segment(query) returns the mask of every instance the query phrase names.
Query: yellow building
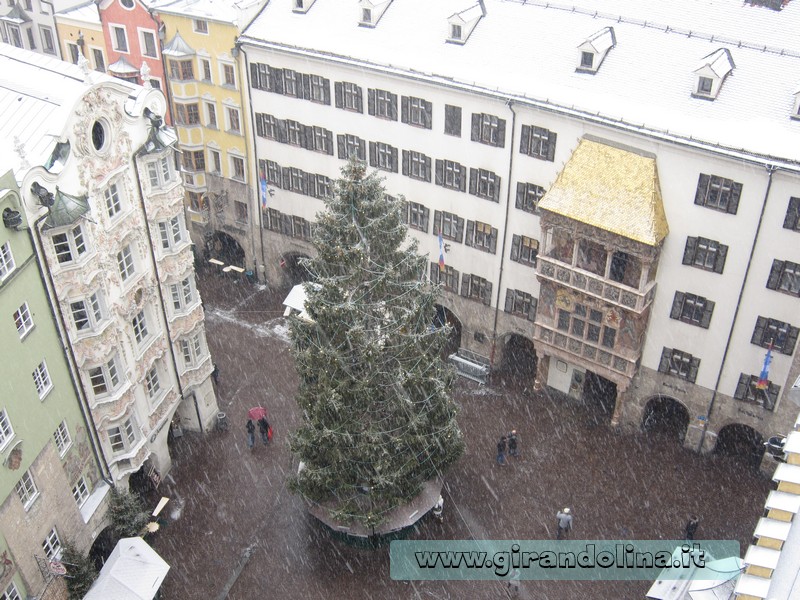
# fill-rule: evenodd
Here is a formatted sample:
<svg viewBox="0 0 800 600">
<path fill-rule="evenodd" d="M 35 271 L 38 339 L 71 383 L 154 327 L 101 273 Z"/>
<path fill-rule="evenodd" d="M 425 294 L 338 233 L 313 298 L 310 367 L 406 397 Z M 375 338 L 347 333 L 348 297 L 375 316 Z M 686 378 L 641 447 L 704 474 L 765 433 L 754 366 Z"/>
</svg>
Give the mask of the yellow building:
<svg viewBox="0 0 800 600">
<path fill-rule="evenodd" d="M 61 46 L 61 55 L 64 60 L 77 64 L 81 53 L 86 58 L 90 68 L 102 72 L 106 72 L 107 62 L 107 56 L 103 32 L 97 6 L 92 0 L 74 7 L 55 13 L 55 20 L 57 32 L 57 38 Z"/>
<path fill-rule="evenodd" d="M 192 238 L 200 255 L 221 262 L 220 270 L 233 265 L 235 274 L 240 269 L 262 272 L 255 242 L 259 237 L 255 168 L 248 159 L 249 136 L 251 132 L 246 106 L 247 80 L 242 68 L 235 44 L 240 31 L 258 11 L 265 0 L 246 0 L 240 3 L 224 3 L 213 0 L 165 0 L 151 9 L 163 25 L 163 53 L 176 128 L 182 153 L 184 180 L 187 191 L 186 203 Z"/>
</svg>

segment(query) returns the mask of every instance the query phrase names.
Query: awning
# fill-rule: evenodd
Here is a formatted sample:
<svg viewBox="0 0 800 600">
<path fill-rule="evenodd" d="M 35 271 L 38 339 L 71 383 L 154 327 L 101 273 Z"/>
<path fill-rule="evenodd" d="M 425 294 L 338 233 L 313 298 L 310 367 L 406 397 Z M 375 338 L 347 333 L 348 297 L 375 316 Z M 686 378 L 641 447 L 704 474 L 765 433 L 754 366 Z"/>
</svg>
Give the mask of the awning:
<svg viewBox="0 0 800 600">
<path fill-rule="evenodd" d="M 114 75 L 129 76 L 139 74 L 139 69 L 129 63 L 124 57 L 120 57 L 118 60 L 108 66 L 107 70 Z"/>
<path fill-rule="evenodd" d="M 158 591 L 170 567 L 141 537 L 133 537 L 120 540 L 103 567 L 97 579 L 83 600 L 152 600 Z"/>
<path fill-rule="evenodd" d="M 197 53 L 190 47 L 180 35 L 178 32 L 162 51 L 163 55 L 174 58 L 180 58 L 193 56 Z"/>
<path fill-rule="evenodd" d="M 31 19 L 24 11 L 19 4 L 15 4 L 8 13 L 0 17 L 0 19 L 14 24 L 21 24 L 31 22 Z"/>
<path fill-rule="evenodd" d="M 53 205 L 49 208 L 49 212 L 44 222 L 43 230 L 66 226 L 74 223 L 90 209 L 87 195 L 75 196 L 62 192 L 56 187 Z"/>
<path fill-rule="evenodd" d="M 663 205 L 656 165 L 655 156 L 629 148 L 614 145 L 586 135 L 580 142 L 553 185 L 538 204 L 540 208 L 651 246 L 658 246 L 667 235 L 669 230 Z"/>
</svg>

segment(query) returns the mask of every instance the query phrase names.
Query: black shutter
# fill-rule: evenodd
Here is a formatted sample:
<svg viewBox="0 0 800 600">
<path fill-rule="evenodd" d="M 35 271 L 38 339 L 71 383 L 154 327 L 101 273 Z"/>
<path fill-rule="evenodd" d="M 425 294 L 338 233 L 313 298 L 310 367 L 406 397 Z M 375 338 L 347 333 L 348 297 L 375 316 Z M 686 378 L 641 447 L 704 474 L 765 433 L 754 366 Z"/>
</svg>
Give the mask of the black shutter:
<svg viewBox="0 0 800 600">
<path fill-rule="evenodd" d="M 472 195 L 477 195 L 477 190 L 478 170 L 471 167 L 469 178 L 469 193 Z"/>
<path fill-rule="evenodd" d="M 498 235 L 498 231 L 496 228 L 492 228 L 489 240 L 490 246 L 490 251 L 492 254 L 496 254 L 497 239 Z"/>
<path fill-rule="evenodd" d="M 705 174 L 700 174 L 694 202 L 695 204 L 705 206 L 708 189 L 710 182 L 710 176 Z"/>
<path fill-rule="evenodd" d="M 313 174 L 302 172 L 301 182 L 302 192 L 305 195 L 309 195 L 309 188 L 315 189 L 315 178 Z"/>
<path fill-rule="evenodd" d="M 355 86 L 355 89 L 357 93 L 356 98 L 357 102 L 356 103 L 358 112 L 363 114 L 363 100 L 362 93 L 363 95 L 362 88 L 359 86 Z"/>
<path fill-rule="evenodd" d="M 445 119 L 444 132 L 445 134 L 460 137 L 461 135 L 461 107 L 445 105 Z"/>
<path fill-rule="evenodd" d="M 442 229 L 442 211 L 434 211 L 434 222 L 432 234 L 438 236 Z"/>
<path fill-rule="evenodd" d="M 375 142 L 369 142 L 369 164 L 373 167 L 377 167 L 377 146 Z"/>
<path fill-rule="evenodd" d="M 691 383 L 695 383 L 698 374 L 700 359 L 695 357 L 692 357 L 687 378 Z"/>
<path fill-rule="evenodd" d="M 311 150 L 316 150 L 316 140 L 314 134 L 313 126 L 308 126 L 302 125 L 300 130 L 301 134 L 301 147 Z"/>
<path fill-rule="evenodd" d="M 555 154 L 557 139 L 557 133 L 550 131 L 548 133 L 548 147 L 547 160 L 553 162 L 554 162 L 554 158 Z"/>
<path fill-rule="evenodd" d="M 402 95 L 401 100 L 401 123 L 409 123 L 409 105 L 410 101 L 408 97 Z"/>
<path fill-rule="evenodd" d="M 535 321 L 536 314 L 538 305 L 538 298 L 531 298 L 530 306 L 527 317 L 531 321 Z"/>
<path fill-rule="evenodd" d="M 270 91 L 280 94 L 284 94 L 283 69 L 273 67 L 269 67 Z"/>
<path fill-rule="evenodd" d="M 346 154 L 345 135 L 337 135 L 337 150 L 339 159 L 346 159 L 350 158 Z"/>
<path fill-rule="evenodd" d="M 312 98 L 310 86 L 310 74 L 300 74 L 301 84 L 301 92 L 298 96 L 304 99 L 310 100 Z"/>
<path fill-rule="evenodd" d="M 410 221 L 410 215 L 409 217 L 410 209 L 410 203 L 404 200 L 401 200 L 402 206 L 401 210 L 403 222 L 407 225 Z"/>
<path fill-rule="evenodd" d="M 468 297 L 470 289 L 470 277 L 468 274 L 464 273 L 461 278 L 461 286 L 460 295 L 464 297 Z"/>
<path fill-rule="evenodd" d="M 325 131 L 327 154 L 332 156 L 334 152 L 333 147 L 333 133 L 329 130 L 325 130 Z"/>
<path fill-rule="evenodd" d="M 697 237 L 687 237 L 685 249 L 683 257 L 682 264 L 687 265 L 691 265 L 693 264 L 696 252 L 698 239 Z"/>
<path fill-rule="evenodd" d="M 334 83 L 334 87 L 335 107 L 338 108 L 344 108 L 343 87 L 343 83 L 338 81 Z"/>
<path fill-rule="evenodd" d="M 670 318 L 675 319 L 680 319 L 682 309 L 684 302 L 685 294 L 681 292 L 676 291 L 671 311 Z"/>
<path fill-rule="evenodd" d="M 767 392 L 769 402 L 764 406 L 769 410 L 774 410 L 778 397 L 780 390 L 780 386 L 770 383 Z"/>
<path fill-rule="evenodd" d="M 506 295 L 504 308 L 504 312 L 509 313 L 513 313 L 513 308 L 515 293 L 511 288 L 508 288 Z"/>
<path fill-rule="evenodd" d="M 498 119 L 498 125 L 496 146 L 500 147 L 504 147 L 505 141 L 506 123 L 506 119 Z"/>
<path fill-rule="evenodd" d="M 366 144 L 364 139 L 358 138 L 358 158 L 361 160 L 366 160 Z"/>
<path fill-rule="evenodd" d="M 527 187 L 524 182 L 518 182 L 516 188 L 516 199 L 515 208 L 525 210 L 525 205 L 524 201 L 526 196 L 526 191 Z"/>
<path fill-rule="evenodd" d="M 250 72 L 251 86 L 256 89 L 261 89 L 260 81 L 258 71 L 258 63 L 250 63 Z"/>
<path fill-rule="evenodd" d="M 456 225 L 456 242 L 463 243 L 464 218 L 457 218 Z"/>
<path fill-rule="evenodd" d="M 442 186 L 444 185 L 444 161 L 437 159 L 435 162 L 435 184 Z"/>
<path fill-rule="evenodd" d="M 495 202 L 499 202 L 499 198 L 501 186 L 502 178 L 495 174 L 494 177 L 494 191 L 493 198 Z"/>
<path fill-rule="evenodd" d="M 465 245 L 470 247 L 474 246 L 475 228 L 475 222 L 468 219 L 466 226 L 466 238 L 464 241 Z"/>
<path fill-rule="evenodd" d="M 672 349 L 665 347 L 663 349 L 658 368 L 658 371 L 662 373 L 669 373 L 669 369 L 670 361 L 672 354 Z"/>
<path fill-rule="evenodd" d="M 735 215 L 737 212 L 742 189 L 742 184 L 734 182 L 732 184 L 730 196 L 729 201 L 727 207 L 727 212 Z"/>
<path fill-rule="evenodd" d="M 768 319 L 758 315 L 757 320 L 753 334 L 751 338 L 751 343 L 759 346 L 763 346 L 763 340 L 766 327 Z"/>
<path fill-rule="evenodd" d="M 424 156 L 424 160 L 425 180 L 428 182 L 432 181 L 431 180 L 431 158 L 427 156 Z"/>
<path fill-rule="evenodd" d="M 471 141 L 480 141 L 480 136 L 481 114 L 474 113 L 472 114 L 471 129 Z"/>
<path fill-rule="evenodd" d="M 438 283 L 439 279 L 439 267 L 437 263 L 431 261 L 430 266 L 430 279 L 432 283 Z"/>
<path fill-rule="evenodd" d="M 521 130 L 520 149 L 520 153 L 529 154 L 530 146 L 530 141 L 531 127 L 527 125 L 522 125 Z"/>
<path fill-rule="evenodd" d="M 798 220 L 800 220 L 800 198 L 796 197 L 791 197 L 789 203 L 783 227 L 787 229 L 798 229 Z"/>
<path fill-rule="evenodd" d="M 467 169 L 464 165 L 458 164 L 459 171 L 460 177 L 460 191 L 465 192 L 467 188 L 467 180 L 468 176 Z"/>
<path fill-rule="evenodd" d="M 768 289 L 777 290 L 781 274 L 783 270 L 785 262 L 775 259 L 772 266 L 768 279 L 766 286 Z"/>
<path fill-rule="evenodd" d="M 394 147 L 390 147 L 392 164 L 391 166 L 394 173 L 398 173 L 398 150 Z"/>
<path fill-rule="evenodd" d="M 521 246 L 521 236 L 514 234 L 512 237 L 512 244 L 511 248 L 510 259 L 517 262 L 519 261 L 520 250 Z"/>
<path fill-rule="evenodd" d="M 288 143 L 288 124 L 287 120 L 276 120 L 276 128 L 278 135 L 278 141 L 281 143 Z"/>
<path fill-rule="evenodd" d="M 372 89 L 368 89 L 368 114 L 374 116 L 376 113 L 376 90 Z"/>
<path fill-rule="evenodd" d="M 423 123 L 424 127 L 428 129 L 432 129 L 432 103 L 427 101 L 422 100 L 423 110 Z"/>
<path fill-rule="evenodd" d="M 723 244 L 719 244 L 714 267 L 714 272 L 719 273 L 723 273 L 725 263 L 728 250 L 728 246 Z"/>
<path fill-rule="evenodd" d="M 482 300 L 485 305 L 490 306 L 491 304 L 492 286 L 492 282 L 486 281 L 482 291 Z"/>
<path fill-rule="evenodd" d="M 290 183 L 291 181 L 290 174 L 290 169 L 287 167 L 283 167 L 282 169 L 283 189 L 291 191 Z"/>
<path fill-rule="evenodd" d="M 409 174 L 410 166 L 410 155 L 408 151 L 402 149 L 402 174 L 407 176 Z"/>
<path fill-rule="evenodd" d="M 734 393 L 734 398 L 741 400 L 745 398 L 747 394 L 747 390 L 749 386 L 750 382 L 750 376 L 741 372 L 737 385 L 736 389 Z"/>
<path fill-rule="evenodd" d="M 428 230 L 429 218 L 429 209 L 423 207 L 422 224 L 422 231 L 426 234 Z"/>
<path fill-rule="evenodd" d="M 796 327 L 790 326 L 787 336 L 783 344 L 781 352 L 784 354 L 791 356 L 793 354 L 800 330 Z"/>
<path fill-rule="evenodd" d="M 706 329 L 709 329 L 710 322 L 715 304 L 713 301 L 706 300 L 704 306 L 704 311 L 701 319 L 700 326 Z"/>
<path fill-rule="evenodd" d="M 330 84 L 330 80 L 326 78 L 322 78 L 323 92 L 323 102 L 327 105 L 331 105 Z"/>
<path fill-rule="evenodd" d="M 398 117 L 397 113 L 398 95 L 389 93 L 389 97 L 390 103 L 389 117 L 393 120 L 397 120 Z"/>
</svg>

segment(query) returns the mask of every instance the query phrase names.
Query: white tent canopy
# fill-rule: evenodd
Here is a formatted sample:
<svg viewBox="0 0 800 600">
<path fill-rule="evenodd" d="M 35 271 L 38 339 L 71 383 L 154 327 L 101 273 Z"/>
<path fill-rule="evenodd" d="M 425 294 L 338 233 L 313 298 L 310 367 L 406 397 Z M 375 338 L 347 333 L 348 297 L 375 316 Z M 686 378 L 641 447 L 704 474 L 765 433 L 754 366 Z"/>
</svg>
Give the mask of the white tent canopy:
<svg viewBox="0 0 800 600">
<path fill-rule="evenodd" d="M 160 587 L 170 567 L 141 537 L 121 539 L 104 565 L 97 579 L 83 600 L 152 600 Z"/>
</svg>

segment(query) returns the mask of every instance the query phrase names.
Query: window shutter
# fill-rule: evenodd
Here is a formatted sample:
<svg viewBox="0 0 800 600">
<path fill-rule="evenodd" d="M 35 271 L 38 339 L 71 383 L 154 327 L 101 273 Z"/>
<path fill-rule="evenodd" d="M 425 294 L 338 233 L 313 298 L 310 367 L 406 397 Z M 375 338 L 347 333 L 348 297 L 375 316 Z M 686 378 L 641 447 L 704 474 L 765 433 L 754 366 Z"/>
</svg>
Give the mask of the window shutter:
<svg viewBox="0 0 800 600">
<path fill-rule="evenodd" d="M 410 203 L 404 200 L 401 200 L 402 204 L 402 208 L 401 212 L 403 223 L 408 224 L 410 220 L 409 214 L 410 212 Z"/>
<path fill-rule="evenodd" d="M 250 63 L 250 76 L 252 88 L 253 87 L 257 89 L 261 89 L 260 81 L 258 71 L 258 63 Z"/>
<path fill-rule="evenodd" d="M 391 166 L 394 173 L 398 173 L 398 152 L 397 148 L 393 147 L 390 147 L 391 153 L 392 164 Z"/>
<path fill-rule="evenodd" d="M 751 338 L 751 343 L 760 346 L 762 345 L 765 331 L 767 323 L 767 318 L 758 315 L 757 320 L 752 337 Z"/>
<path fill-rule="evenodd" d="M 662 373 L 669 373 L 669 365 L 672 353 L 672 349 L 664 347 L 662 353 L 659 364 L 658 371 Z"/>
<path fill-rule="evenodd" d="M 685 295 L 684 293 L 676 291 L 671 311 L 670 318 L 675 319 L 679 319 L 680 317 L 684 301 Z"/>
<path fill-rule="evenodd" d="M 468 274 L 464 273 L 461 278 L 461 286 L 460 295 L 464 297 L 469 297 L 470 280 L 470 276 Z"/>
<path fill-rule="evenodd" d="M 435 160 L 435 184 L 440 186 L 444 185 L 444 161 L 439 159 Z"/>
<path fill-rule="evenodd" d="M 710 181 L 710 176 L 705 174 L 700 174 L 694 203 L 698 205 L 704 206 L 706 203 L 706 198 L 709 185 Z"/>
<path fill-rule="evenodd" d="M 731 192 L 727 208 L 727 212 L 735 215 L 737 212 L 741 193 L 743 185 L 740 183 L 733 182 Z"/>
<path fill-rule="evenodd" d="M 723 244 L 719 244 L 716 258 L 714 268 L 714 272 L 719 273 L 723 273 L 725 263 L 728 250 L 728 246 Z"/>
<path fill-rule="evenodd" d="M 800 198 L 796 197 L 789 198 L 790 199 L 783 227 L 787 229 L 798 229 L 798 221 L 800 218 Z"/>
<path fill-rule="evenodd" d="M 284 89 L 283 76 L 284 74 L 283 69 L 273 67 L 269 67 L 270 91 L 280 94 L 284 94 Z"/>
<path fill-rule="evenodd" d="M 401 100 L 401 123 L 409 123 L 409 104 L 410 102 L 408 97 L 402 95 Z"/>
<path fill-rule="evenodd" d="M 467 188 L 467 182 L 468 174 L 467 169 L 464 165 L 458 164 L 459 173 L 460 181 L 460 191 L 465 192 Z"/>
<path fill-rule="evenodd" d="M 288 142 L 288 124 L 286 120 L 276 120 L 276 127 L 278 134 L 278 141 L 284 144 Z"/>
<path fill-rule="evenodd" d="M 530 141 L 531 127 L 527 125 L 522 125 L 521 130 L 520 148 L 519 151 L 524 154 L 529 154 L 530 146 Z"/>
<path fill-rule="evenodd" d="M 482 300 L 485 305 L 490 306 L 491 304 L 492 286 L 493 286 L 492 282 L 486 281 L 482 291 Z"/>
<path fill-rule="evenodd" d="M 477 190 L 478 170 L 474 168 L 471 168 L 469 178 L 469 193 L 472 195 L 477 195 Z"/>
<path fill-rule="evenodd" d="M 343 83 L 338 81 L 334 83 L 335 108 L 344 108 L 344 101 L 343 94 L 344 94 L 343 87 Z"/>
<path fill-rule="evenodd" d="M 764 406 L 769 410 L 774 410 L 778 397 L 780 390 L 780 386 L 770 383 L 767 392 L 768 400 L 769 402 Z"/>
<path fill-rule="evenodd" d="M 691 383 L 695 383 L 698 373 L 699 368 L 700 360 L 699 358 L 693 357 L 691 360 L 688 374 L 687 378 Z"/>
<path fill-rule="evenodd" d="M 301 74 L 301 83 L 302 81 L 301 89 L 301 93 L 300 98 L 309 100 L 313 97 L 311 95 L 310 84 L 310 74 Z"/>
<path fill-rule="evenodd" d="M 460 137 L 461 135 L 461 107 L 445 105 L 445 121 L 444 132 L 445 134 Z"/>
<path fill-rule="evenodd" d="M 361 160 L 366 160 L 366 145 L 365 140 L 359 138 L 358 141 L 358 158 Z"/>
<path fill-rule="evenodd" d="M 377 167 L 377 147 L 375 142 L 369 142 L 369 164 L 373 167 Z"/>
<path fill-rule="evenodd" d="M 547 160 L 553 162 L 554 162 L 555 153 L 557 140 L 557 133 L 550 131 L 548 134 L 548 147 Z"/>
<path fill-rule="evenodd" d="M 390 108 L 389 115 L 392 120 L 397 120 L 398 116 L 397 113 L 398 95 L 389 93 L 389 97 L 390 103 Z"/>
<path fill-rule="evenodd" d="M 516 191 L 516 199 L 515 208 L 524 210 L 524 201 L 526 194 L 526 184 L 522 182 L 517 182 Z"/>
<path fill-rule="evenodd" d="M 514 234 L 512 237 L 512 242 L 510 258 L 513 261 L 519 261 L 519 257 L 521 245 L 521 236 Z"/>
<path fill-rule="evenodd" d="M 439 267 L 437 263 L 431 261 L 430 266 L 430 279 L 432 283 L 438 283 L 439 277 L 438 278 L 439 272 Z"/>
<path fill-rule="evenodd" d="M 682 264 L 687 265 L 692 265 L 695 257 L 698 239 L 697 237 L 687 237 L 685 249 L 683 257 Z"/>
<path fill-rule="evenodd" d="M 456 242 L 463 243 L 464 218 L 457 218 L 456 237 Z"/>
<path fill-rule="evenodd" d="M 315 189 L 315 184 L 314 177 L 311 173 L 302 172 L 301 182 L 302 192 L 305 195 L 309 195 L 309 189 Z"/>
<path fill-rule="evenodd" d="M 741 372 L 736 389 L 734 393 L 734 398 L 741 400 L 745 398 L 747 394 L 747 389 L 749 385 L 750 381 L 750 376 Z"/>
<path fill-rule="evenodd" d="M 772 266 L 768 279 L 766 286 L 769 289 L 776 290 L 778 287 L 780 276 L 784 266 L 785 262 L 775 259 Z"/>
<path fill-rule="evenodd" d="M 434 211 L 434 222 L 432 234 L 438 236 L 442 229 L 442 211 Z"/>
<path fill-rule="evenodd" d="M 423 223 L 422 221 L 423 232 L 427 233 L 428 229 L 429 221 L 429 209 L 423 207 L 423 213 L 422 217 Z"/>
<path fill-rule="evenodd" d="M 474 246 L 475 226 L 475 222 L 470 220 L 467 221 L 466 238 L 464 241 L 465 245 L 470 246 L 470 247 Z"/>
<path fill-rule="evenodd" d="M 480 141 L 480 132 L 481 118 L 481 114 L 473 113 L 471 123 L 471 141 Z"/>
<path fill-rule="evenodd" d="M 331 105 L 330 88 L 330 80 L 326 78 L 322 78 L 323 92 L 323 102 L 327 105 Z"/>
<path fill-rule="evenodd" d="M 497 239 L 498 235 L 498 230 L 492 227 L 489 241 L 490 245 L 490 251 L 492 254 L 496 254 Z"/>
<path fill-rule="evenodd" d="M 531 321 L 535 321 L 536 314 L 538 305 L 538 298 L 531 298 L 530 306 L 527 317 Z"/>
<path fill-rule="evenodd" d="M 797 327 L 790 326 L 785 340 L 782 346 L 781 352 L 786 355 L 792 356 L 798 338 L 798 334 L 800 331 Z"/>
<path fill-rule="evenodd" d="M 505 144 L 506 120 L 504 119 L 498 119 L 498 125 L 496 146 L 503 148 Z"/>
<path fill-rule="evenodd" d="M 502 178 L 499 176 L 495 175 L 494 180 L 495 184 L 494 187 L 494 191 L 493 198 L 495 202 L 499 202 L 499 198 L 501 186 Z"/>
<path fill-rule="evenodd" d="M 424 156 L 424 160 L 425 176 L 426 181 L 429 182 L 431 181 L 431 158 L 427 156 Z"/>
<path fill-rule="evenodd" d="M 287 167 L 283 167 L 282 169 L 283 189 L 287 190 L 291 190 L 290 185 L 290 169 Z"/>
<path fill-rule="evenodd" d="M 316 150 L 316 146 L 313 129 L 313 126 L 307 126 L 303 125 L 300 130 L 301 134 L 301 147 L 311 150 Z"/>
<path fill-rule="evenodd" d="M 333 149 L 333 133 L 329 130 L 325 131 L 327 154 L 332 156 L 334 152 Z"/>
<path fill-rule="evenodd" d="M 504 312 L 509 313 L 513 313 L 513 308 L 515 292 L 511 288 L 507 288 L 507 292 L 506 294 L 504 308 Z"/>
<path fill-rule="evenodd" d="M 372 89 L 368 89 L 368 114 L 374 116 L 376 113 L 376 90 Z"/>
<path fill-rule="evenodd" d="M 432 129 L 432 103 L 427 101 L 423 101 L 423 123 L 424 127 L 428 129 Z"/>
<path fill-rule="evenodd" d="M 710 322 L 715 304 L 713 301 L 706 300 L 704 306 L 704 312 L 701 319 L 700 326 L 706 329 L 709 329 Z"/>
<path fill-rule="evenodd" d="M 402 174 L 407 176 L 409 174 L 410 166 L 410 156 L 408 151 L 402 149 Z"/>
</svg>

